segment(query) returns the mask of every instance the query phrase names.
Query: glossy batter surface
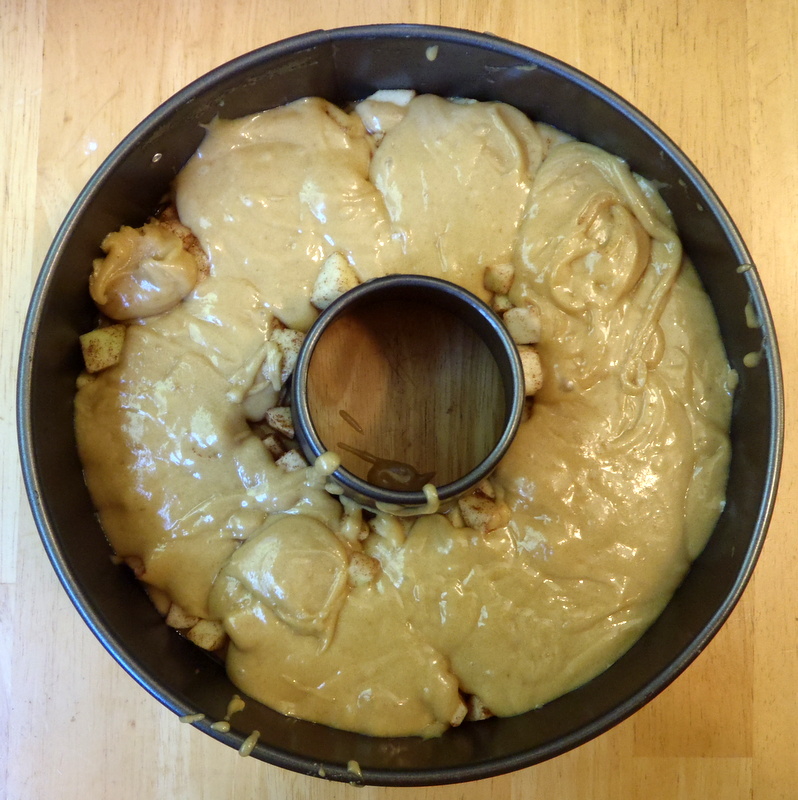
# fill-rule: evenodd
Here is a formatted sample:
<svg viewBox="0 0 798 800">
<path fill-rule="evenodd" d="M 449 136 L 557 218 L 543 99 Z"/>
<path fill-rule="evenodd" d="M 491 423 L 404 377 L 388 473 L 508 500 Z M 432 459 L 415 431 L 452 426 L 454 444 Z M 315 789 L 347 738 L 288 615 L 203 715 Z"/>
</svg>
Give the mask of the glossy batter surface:
<svg viewBox="0 0 798 800">
<path fill-rule="evenodd" d="M 615 157 L 539 126 L 509 106 L 419 96 L 403 107 L 369 99 L 350 115 L 316 98 L 239 120 L 213 122 L 199 151 L 178 176 L 176 198 L 180 220 L 194 232 L 211 261 L 210 274 L 174 309 L 130 324 L 121 362 L 80 387 L 76 404 L 76 428 L 88 485 L 116 553 L 141 560 L 140 577 L 193 615 L 222 620 L 229 637 L 228 672 L 242 690 L 284 713 L 376 735 L 435 735 L 464 718 L 463 695 L 476 695 L 494 714 L 512 715 L 549 701 L 603 671 L 633 643 L 660 612 L 706 540 L 721 509 L 729 454 L 728 430 L 733 376 L 726 363 L 711 306 L 683 253 L 668 212 L 655 192 Z M 361 511 L 326 491 L 330 462 L 292 472 L 281 471 L 251 427 L 252 407 L 276 318 L 294 328 L 307 328 L 314 317 L 309 291 L 324 259 L 343 252 L 362 280 L 393 272 L 420 272 L 452 280 L 487 298 L 482 275 L 490 264 L 509 263 L 516 269 L 509 300 L 541 309 L 544 388 L 492 481 L 497 499 L 510 509 L 510 523 L 486 534 L 471 529 L 454 512 L 403 520 L 380 514 L 367 525 Z"/>
</svg>

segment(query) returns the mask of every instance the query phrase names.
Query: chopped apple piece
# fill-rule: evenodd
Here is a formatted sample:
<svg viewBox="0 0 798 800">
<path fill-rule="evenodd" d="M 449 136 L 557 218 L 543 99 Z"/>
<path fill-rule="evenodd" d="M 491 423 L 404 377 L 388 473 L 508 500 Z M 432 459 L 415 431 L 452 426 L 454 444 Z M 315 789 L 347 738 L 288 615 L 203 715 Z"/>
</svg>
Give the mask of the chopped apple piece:
<svg viewBox="0 0 798 800">
<path fill-rule="evenodd" d="M 477 695 L 472 695 L 467 698 L 466 704 L 467 706 L 467 712 L 466 719 L 469 721 L 482 721 L 493 716 L 493 713 L 487 708 L 482 700 Z"/>
<path fill-rule="evenodd" d="M 217 621 L 205 619 L 200 619 L 193 626 L 186 631 L 185 636 L 192 642 L 203 649 L 210 651 L 214 651 L 219 649 L 224 645 L 226 637 L 222 624 Z"/>
<path fill-rule="evenodd" d="M 283 455 L 276 459 L 275 464 L 281 469 L 286 472 L 294 472 L 308 467 L 308 463 L 299 451 L 295 450 L 288 450 Z"/>
<path fill-rule="evenodd" d="M 355 270 L 341 253 L 335 252 L 327 258 L 320 270 L 315 282 L 311 296 L 311 304 L 320 310 L 324 310 L 347 291 L 356 287 L 361 282 Z"/>
<path fill-rule="evenodd" d="M 193 627 L 200 621 L 199 617 L 188 614 L 176 603 L 172 603 L 166 617 L 166 624 L 173 628 L 180 630 L 189 629 Z"/>
<path fill-rule="evenodd" d="M 270 340 L 276 344 L 282 354 L 282 362 L 280 376 L 281 385 L 284 385 L 292 373 L 296 363 L 305 335 L 304 333 L 290 328 L 278 328 L 271 333 Z"/>
<path fill-rule="evenodd" d="M 524 375 L 525 389 L 525 395 L 528 396 L 534 395 L 542 387 L 543 381 L 543 372 L 539 356 L 535 349 L 530 345 L 520 345 L 518 348 Z"/>
<path fill-rule="evenodd" d="M 498 295 L 506 295 L 509 291 L 512 285 L 514 278 L 514 269 L 511 264 L 502 263 L 498 264 L 492 264 L 485 268 L 483 279 L 483 284 L 486 289 L 491 292 Z"/>
<path fill-rule="evenodd" d="M 118 363 L 121 357 L 126 333 L 126 326 L 122 324 L 115 324 L 90 331 L 80 336 L 80 343 L 87 372 L 96 373 L 108 368 Z"/>
<path fill-rule="evenodd" d="M 514 341 L 518 344 L 534 344 L 540 341 L 541 329 L 541 317 L 537 306 L 512 307 L 503 314 L 503 322 Z"/>
<path fill-rule="evenodd" d="M 509 509 L 505 505 L 479 493 L 475 493 L 458 499 L 458 507 L 466 526 L 482 533 L 486 533 L 504 526 L 509 522 Z"/>
<path fill-rule="evenodd" d="M 496 294 L 491 301 L 491 307 L 496 313 L 503 314 L 514 307 L 508 296 L 503 294 Z"/>
<path fill-rule="evenodd" d="M 295 433 L 291 409 L 287 406 L 277 406 L 267 410 L 265 418 L 267 424 L 275 430 L 293 440 Z"/>
</svg>

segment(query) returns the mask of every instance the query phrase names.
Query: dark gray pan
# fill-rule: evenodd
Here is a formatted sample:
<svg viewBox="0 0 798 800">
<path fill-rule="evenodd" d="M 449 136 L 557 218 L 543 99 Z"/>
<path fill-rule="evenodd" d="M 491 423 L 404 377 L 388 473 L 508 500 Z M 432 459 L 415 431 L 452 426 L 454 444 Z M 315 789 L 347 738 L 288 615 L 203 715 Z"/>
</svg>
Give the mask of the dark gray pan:
<svg viewBox="0 0 798 800">
<path fill-rule="evenodd" d="M 236 749 L 253 728 L 261 732 L 252 756 L 300 773 L 325 774 L 329 779 L 387 785 L 428 785 L 473 780 L 515 770 L 554 757 L 598 735 L 633 713 L 670 683 L 704 648 L 738 602 L 762 547 L 776 492 L 783 440 L 783 393 L 778 351 L 771 318 L 756 270 L 735 226 L 711 188 L 671 140 L 633 107 L 591 78 L 540 53 L 489 35 L 436 27 L 387 25 L 315 32 L 267 46 L 224 65 L 184 89 L 147 117 L 111 154 L 78 197 L 54 240 L 35 288 L 22 343 L 18 395 L 19 438 L 25 482 L 42 540 L 57 574 L 84 620 L 122 667 L 176 714 L 205 713 L 197 727 Z M 75 380 L 82 366 L 77 336 L 93 327 L 96 313 L 87 294 L 87 277 L 104 234 L 123 225 L 143 222 L 203 137 L 202 125 L 217 115 L 232 118 L 314 94 L 342 103 L 365 97 L 378 88 L 408 88 L 444 95 L 508 101 L 531 116 L 624 157 L 634 170 L 659 184 L 714 306 L 730 362 L 740 374 L 731 430 L 733 449 L 726 507 L 708 544 L 660 618 L 624 657 L 588 684 L 540 708 L 516 717 L 463 725 L 434 740 L 370 738 L 284 717 L 250 700 L 228 734 L 211 731 L 210 723 L 223 717 L 233 689 L 221 664 L 166 627 L 127 568 L 114 565 L 81 476 L 72 423 Z M 747 353 L 761 353 L 760 364 L 750 369 L 742 363 Z M 362 780 L 346 769 L 351 758 L 361 766 Z M 749 328 L 746 304 L 762 324 Z"/>
</svg>

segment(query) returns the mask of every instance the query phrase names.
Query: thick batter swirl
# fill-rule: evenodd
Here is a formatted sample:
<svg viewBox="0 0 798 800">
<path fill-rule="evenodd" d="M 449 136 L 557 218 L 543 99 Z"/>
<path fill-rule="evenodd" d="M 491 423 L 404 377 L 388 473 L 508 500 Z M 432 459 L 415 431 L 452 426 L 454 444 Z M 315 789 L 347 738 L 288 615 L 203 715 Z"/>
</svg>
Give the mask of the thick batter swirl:
<svg viewBox="0 0 798 800">
<path fill-rule="evenodd" d="M 507 105 L 418 96 L 401 106 L 371 98 L 349 114 L 320 99 L 307 99 L 237 121 L 217 120 L 175 184 L 177 211 L 210 259 L 210 274 L 173 309 L 129 323 L 121 362 L 81 385 L 76 402 L 76 426 L 86 480 L 116 554 L 137 565 L 139 577 L 190 615 L 222 621 L 229 640 L 226 658 L 231 679 L 245 692 L 284 713 L 374 735 L 435 735 L 464 719 L 464 697 L 475 696 L 496 715 L 511 715 L 538 706 L 589 680 L 616 660 L 659 614 L 709 535 L 724 502 L 732 376 L 726 363 L 712 308 L 683 252 L 668 211 L 655 191 L 614 156 L 534 123 Z M 331 461 L 292 471 L 281 470 L 253 427 L 253 395 L 272 392 L 261 380 L 277 328 L 306 329 L 314 317 L 309 291 L 323 261 L 342 252 L 361 280 L 393 272 L 421 272 L 452 280 L 488 299 L 482 276 L 491 264 L 512 264 L 515 276 L 507 301 L 540 308 L 543 385 L 527 420 L 491 481 L 496 500 L 509 509 L 509 522 L 486 533 L 467 527 L 455 510 L 409 520 L 367 513 L 327 491 Z"/>
</svg>

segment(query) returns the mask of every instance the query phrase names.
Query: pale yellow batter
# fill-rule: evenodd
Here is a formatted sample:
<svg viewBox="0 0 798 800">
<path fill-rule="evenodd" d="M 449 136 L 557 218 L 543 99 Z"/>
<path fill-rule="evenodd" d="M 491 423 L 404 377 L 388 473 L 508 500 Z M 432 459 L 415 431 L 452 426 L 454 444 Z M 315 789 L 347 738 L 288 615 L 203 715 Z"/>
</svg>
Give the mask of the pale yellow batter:
<svg viewBox="0 0 798 800">
<path fill-rule="evenodd" d="M 539 705 L 589 680 L 616 660 L 658 615 L 705 542 L 722 507 L 729 452 L 728 433 L 733 375 L 726 364 L 712 308 L 683 253 L 668 212 L 656 193 L 615 157 L 533 123 L 510 106 L 418 96 L 405 107 L 370 99 L 351 114 L 313 98 L 240 120 L 212 122 L 204 143 L 176 180 L 177 211 L 210 258 L 210 275 L 170 311 L 130 323 L 121 362 L 82 385 L 75 405 L 78 440 L 88 485 L 116 554 L 136 561 L 142 579 L 195 616 L 222 620 L 230 641 L 226 661 L 232 680 L 247 693 L 284 713 L 375 735 L 435 735 L 464 718 L 463 695 L 476 695 L 495 714 L 512 715 Z M 361 279 L 395 272 L 420 272 L 453 280 L 486 298 L 484 269 L 500 262 L 516 267 L 509 301 L 540 307 L 544 380 L 533 410 L 492 480 L 498 500 L 511 509 L 510 523 L 486 534 L 464 527 L 455 513 L 401 520 L 380 514 L 367 526 L 361 511 L 324 490 L 335 460 L 292 472 L 282 471 L 252 429 L 253 394 L 275 404 L 260 378 L 275 322 L 305 330 L 316 315 L 307 298 L 323 260 L 343 252 Z"/>
</svg>

